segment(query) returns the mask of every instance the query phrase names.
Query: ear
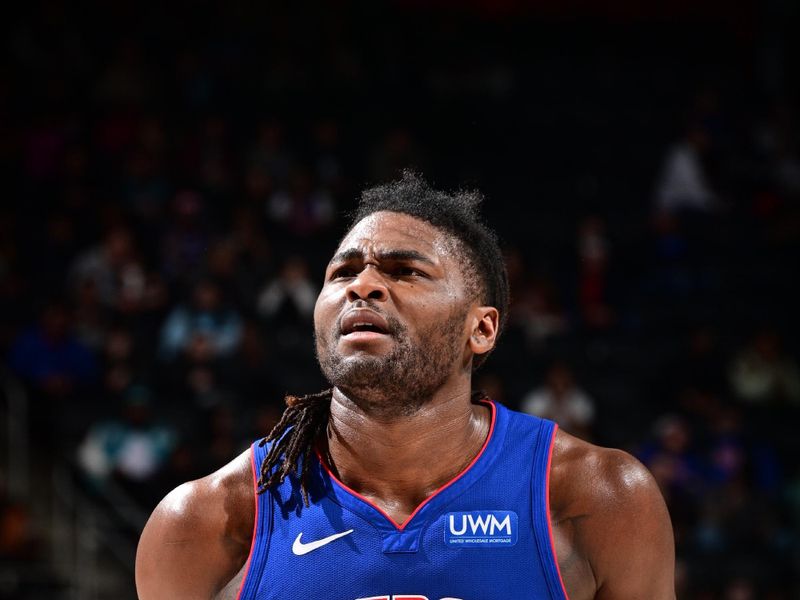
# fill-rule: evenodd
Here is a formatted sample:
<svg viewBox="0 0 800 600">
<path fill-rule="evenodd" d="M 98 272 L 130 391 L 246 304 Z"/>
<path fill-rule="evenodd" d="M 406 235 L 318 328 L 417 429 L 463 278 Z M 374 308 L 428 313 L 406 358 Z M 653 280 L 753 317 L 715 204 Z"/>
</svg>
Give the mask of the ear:
<svg viewBox="0 0 800 600">
<path fill-rule="evenodd" d="M 469 346 L 474 354 L 484 354 L 493 349 L 497 337 L 499 324 L 499 312 L 495 307 L 487 306 L 479 306 L 472 310 L 472 323 L 469 341 Z"/>
</svg>

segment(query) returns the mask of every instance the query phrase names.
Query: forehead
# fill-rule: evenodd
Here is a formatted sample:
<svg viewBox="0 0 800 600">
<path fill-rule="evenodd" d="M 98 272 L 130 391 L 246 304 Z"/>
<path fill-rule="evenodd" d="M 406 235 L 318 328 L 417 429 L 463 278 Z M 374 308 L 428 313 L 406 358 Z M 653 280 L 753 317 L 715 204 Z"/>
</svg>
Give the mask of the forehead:
<svg viewBox="0 0 800 600">
<path fill-rule="evenodd" d="M 426 255 L 432 260 L 437 261 L 455 260 L 455 242 L 451 235 L 418 218 L 402 213 L 383 211 L 369 215 L 354 225 L 341 241 L 336 254 L 352 249 L 359 250 L 366 254 L 373 254 L 393 250 L 414 250 Z"/>
</svg>

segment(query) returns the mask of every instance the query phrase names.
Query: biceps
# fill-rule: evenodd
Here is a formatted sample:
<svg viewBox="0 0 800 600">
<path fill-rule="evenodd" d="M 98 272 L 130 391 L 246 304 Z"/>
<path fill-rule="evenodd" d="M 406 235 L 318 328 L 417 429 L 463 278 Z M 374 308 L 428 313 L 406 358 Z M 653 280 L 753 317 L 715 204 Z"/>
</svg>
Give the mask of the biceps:
<svg viewBox="0 0 800 600">
<path fill-rule="evenodd" d="M 629 520 L 628 524 L 620 527 L 619 535 L 613 536 L 613 543 L 604 549 L 604 554 L 598 561 L 602 574 L 600 587 L 596 600 L 675 600 L 674 573 L 675 566 L 673 532 L 666 509 L 662 504 L 653 511 Z"/>
<path fill-rule="evenodd" d="M 195 599 L 200 600 L 211 599 L 230 577 L 222 568 L 227 562 L 217 549 L 202 538 L 178 538 L 148 525 L 142 535 L 137 553 L 136 568 L 136 584 L 140 600 Z"/>
</svg>

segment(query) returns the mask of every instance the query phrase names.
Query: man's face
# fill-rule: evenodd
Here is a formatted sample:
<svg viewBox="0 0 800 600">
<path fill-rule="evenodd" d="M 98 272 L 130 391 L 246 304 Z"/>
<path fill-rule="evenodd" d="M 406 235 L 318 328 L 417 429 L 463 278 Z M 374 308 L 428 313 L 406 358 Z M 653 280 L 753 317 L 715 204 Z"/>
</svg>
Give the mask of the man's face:
<svg viewBox="0 0 800 600">
<path fill-rule="evenodd" d="M 377 212 L 358 222 L 343 240 L 326 270 L 324 286 L 317 300 L 314 317 L 318 359 L 324 373 L 331 383 L 349 396 L 387 414 L 408 414 L 422 404 L 454 374 L 471 369 L 466 347 L 469 331 L 467 316 L 473 301 L 466 286 L 454 239 L 425 222 L 401 213 Z"/>
</svg>

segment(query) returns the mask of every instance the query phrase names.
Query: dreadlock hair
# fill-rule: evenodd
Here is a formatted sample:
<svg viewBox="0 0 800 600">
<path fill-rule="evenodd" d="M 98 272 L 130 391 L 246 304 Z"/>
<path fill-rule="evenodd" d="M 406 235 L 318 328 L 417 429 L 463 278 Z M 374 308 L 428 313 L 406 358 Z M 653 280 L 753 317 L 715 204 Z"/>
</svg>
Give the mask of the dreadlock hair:
<svg viewBox="0 0 800 600">
<path fill-rule="evenodd" d="M 308 487 L 309 465 L 315 442 L 327 429 L 332 388 L 320 392 L 299 397 L 288 395 L 285 400 L 287 406 L 279 421 L 267 436 L 259 442 L 259 447 L 269 443 L 273 443 L 261 464 L 260 475 L 257 485 L 259 494 L 284 481 L 286 476 L 298 470 L 298 460 L 302 457 L 300 481 L 304 505 L 309 506 Z"/>
<path fill-rule="evenodd" d="M 383 211 L 403 213 L 426 222 L 452 236 L 465 280 L 473 297 L 483 305 L 496 307 L 499 313 L 498 338 L 506 323 L 510 297 L 508 279 L 503 257 L 496 234 L 483 223 L 479 214 L 479 207 L 484 198 L 479 192 L 462 190 L 452 193 L 435 190 L 415 172 L 406 170 L 398 180 L 367 189 L 362 194 L 357 208 L 353 213 L 348 231 L 369 215 Z M 258 483 L 259 494 L 284 481 L 287 476 L 300 470 L 300 483 L 304 504 L 309 506 L 308 493 L 309 464 L 315 443 L 327 430 L 332 389 L 300 397 L 286 396 L 287 407 L 280 420 L 260 444 L 273 443 L 262 463 Z M 482 365 L 488 356 L 488 353 L 473 356 L 473 371 Z M 482 392 L 474 392 L 471 400 L 476 401 L 486 397 Z"/>
</svg>

